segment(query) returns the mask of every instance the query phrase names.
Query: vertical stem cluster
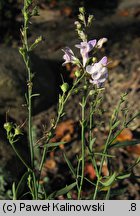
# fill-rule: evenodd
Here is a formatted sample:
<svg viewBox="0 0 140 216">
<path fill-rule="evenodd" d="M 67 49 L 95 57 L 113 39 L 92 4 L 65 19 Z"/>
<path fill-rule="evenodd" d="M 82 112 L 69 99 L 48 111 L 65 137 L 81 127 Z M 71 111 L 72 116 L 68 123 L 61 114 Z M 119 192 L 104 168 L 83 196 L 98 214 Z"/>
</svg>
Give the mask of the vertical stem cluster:
<svg viewBox="0 0 140 216">
<path fill-rule="evenodd" d="M 27 95 L 28 99 L 28 129 L 29 143 L 30 149 L 31 165 L 32 170 L 34 167 L 34 151 L 33 146 L 32 129 L 32 84 L 33 86 L 32 79 L 32 75 L 33 77 L 31 70 L 31 66 L 29 53 L 28 38 L 28 32 L 29 16 L 29 12 L 28 10 L 29 4 L 27 0 L 24 0 L 24 6 L 23 10 L 24 20 L 24 25 L 22 34 L 23 36 L 23 51 L 22 53 L 25 64 L 27 69 L 28 75 L 28 83 L 27 81 L 28 91 Z"/>
</svg>

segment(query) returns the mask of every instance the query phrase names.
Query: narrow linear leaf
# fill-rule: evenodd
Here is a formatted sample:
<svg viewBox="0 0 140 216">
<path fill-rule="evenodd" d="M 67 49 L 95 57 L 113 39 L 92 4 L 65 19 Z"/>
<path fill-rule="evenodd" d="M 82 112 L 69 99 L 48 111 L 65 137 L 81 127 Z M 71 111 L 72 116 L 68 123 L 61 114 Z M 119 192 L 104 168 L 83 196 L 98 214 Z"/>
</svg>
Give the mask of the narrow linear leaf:
<svg viewBox="0 0 140 216">
<path fill-rule="evenodd" d="M 109 146 L 109 148 L 113 147 L 117 148 L 122 147 L 132 146 L 135 145 L 140 144 L 140 140 L 131 140 L 133 141 L 129 141 L 117 142 Z"/>
<path fill-rule="evenodd" d="M 135 118 L 140 117 L 140 112 L 138 112 L 130 119 L 129 120 L 126 124 L 127 127 Z"/>
<path fill-rule="evenodd" d="M 108 157 L 113 158 L 117 157 L 116 156 L 103 153 L 96 153 L 96 152 L 93 154 L 98 155 Z"/>
<path fill-rule="evenodd" d="M 92 185 L 96 187 L 96 184 L 95 184 L 87 178 L 85 176 L 84 179 Z"/>
<path fill-rule="evenodd" d="M 45 147 L 47 146 L 48 148 L 55 147 L 56 147 L 62 144 L 67 144 L 67 142 L 58 142 L 54 143 L 49 143 L 42 146 Z"/>
<path fill-rule="evenodd" d="M 76 174 L 74 169 L 70 161 L 67 157 L 65 153 L 63 154 L 64 156 L 64 158 L 73 176 L 76 177 Z"/>
<path fill-rule="evenodd" d="M 124 128 L 120 129 L 122 130 L 117 131 L 115 135 L 113 137 L 109 143 L 108 148 L 113 142 L 114 144 L 114 142 L 119 135 L 120 135 Z"/>
<path fill-rule="evenodd" d="M 16 194 L 17 200 L 19 198 L 24 190 L 26 185 L 27 185 L 27 179 L 29 175 L 30 172 L 26 172 L 26 174 L 25 172 L 18 184 L 16 190 Z"/>
<path fill-rule="evenodd" d="M 120 120 L 118 120 L 112 127 L 111 129 L 114 130 L 117 126 L 118 128 L 119 123 L 120 125 Z"/>
<path fill-rule="evenodd" d="M 131 173 L 126 173 L 128 174 L 121 175 L 116 177 L 116 179 L 121 180 L 128 178 L 131 176 Z"/>
<path fill-rule="evenodd" d="M 15 183 L 16 182 L 13 182 L 12 187 L 13 200 L 17 200 L 16 194 Z"/>
<path fill-rule="evenodd" d="M 70 200 L 72 200 L 72 197 L 69 191 L 67 194 L 67 198 Z"/>
<path fill-rule="evenodd" d="M 105 187 L 109 187 L 114 181 L 116 177 L 116 172 L 114 172 L 105 182 L 101 182 L 100 180 L 100 183 Z"/>
<path fill-rule="evenodd" d="M 35 97 L 40 96 L 40 94 L 32 94 L 31 97 Z"/>
<path fill-rule="evenodd" d="M 52 199 L 61 195 L 67 194 L 68 192 L 74 188 L 77 184 L 75 181 L 74 183 L 70 184 L 70 185 L 63 188 L 57 191 L 56 191 L 49 195 L 47 199 Z"/>
<path fill-rule="evenodd" d="M 96 138 L 93 138 L 90 143 L 89 145 L 90 149 L 91 152 L 93 150 L 93 146 L 96 140 Z"/>
</svg>

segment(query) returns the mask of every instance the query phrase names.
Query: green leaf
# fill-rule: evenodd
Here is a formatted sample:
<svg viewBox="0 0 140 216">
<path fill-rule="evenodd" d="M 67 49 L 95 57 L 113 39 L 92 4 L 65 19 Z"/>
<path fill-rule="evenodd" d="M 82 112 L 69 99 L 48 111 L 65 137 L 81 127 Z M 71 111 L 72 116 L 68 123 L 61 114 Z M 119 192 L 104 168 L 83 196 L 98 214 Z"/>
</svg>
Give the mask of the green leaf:
<svg viewBox="0 0 140 216">
<path fill-rule="evenodd" d="M 115 172 L 109 177 L 108 178 L 105 182 L 102 182 L 100 181 L 101 184 L 106 187 L 110 186 L 114 181 L 116 177 L 116 172 Z"/>
<path fill-rule="evenodd" d="M 65 153 L 63 154 L 64 156 L 64 158 L 73 176 L 76 177 L 76 174 L 74 169 L 70 161 L 67 157 Z"/>
<path fill-rule="evenodd" d="M 96 139 L 97 138 L 93 138 L 90 143 L 89 146 L 91 152 L 92 152 L 94 143 L 95 143 Z"/>
<path fill-rule="evenodd" d="M 32 94 L 31 97 L 35 97 L 40 96 L 40 94 Z"/>
<path fill-rule="evenodd" d="M 116 122 L 115 123 L 111 128 L 113 131 L 117 126 L 118 128 L 119 123 L 120 125 L 120 120 L 119 120 Z"/>
<path fill-rule="evenodd" d="M 116 179 L 122 180 L 130 177 L 131 175 L 131 173 L 126 173 L 128 174 L 124 174 L 116 177 Z"/>
<path fill-rule="evenodd" d="M 72 200 L 72 197 L 69 191 L 67 194 L 67 199 Z"/>
<path fill-rule="evenodd" d="M 103 156 L 111 158 L 113 158 L 117 156 L 107 154 L 105 153 L 99 153 L 97 152 L 96 154 L 96 152 L 93 154 Z"/>
<path fill-rule="evenodd" d="M 129 120 L 126 124 L 127 127 L 135 118 L 140 117 L 140 111 L 138 112 L 135 114 L 134 113 L 134 117 L 133 115 L 131 119 L 129 119 Z"/>
<path fill-rule="evenodd" d="M 124 128 L 121 129 L 115 133 L 113 137 L 109 143 L 108 147 L 111 146 L 112 142 L 113 144 L 116 139 L 118 135 L 119 136 L 121 132 L 122 132 Z"/>
<path fill-rule="evenodd" d="M 96 187 L 96 184 L 89 180 L 88 178 L 84 177 L 84 179 L 92 185 Z"/>
<path fill-rule="evenodd" d="M 57 147 L 62 144 L 67 144 L 67 142 L 58 142 L 54 143 L 49 143 L 42 146 L 45 147 L 47 146 L 49 148 L 53 147 Z"/>
<path fill-rule="evenodd" d="M 74 183 L 70 184 L 70 185 L 63 188 L 55 192 L 54 192 L 47 197 L 47 199 L 52 199 L 61 195 L 67 194 L 68 192 L 74 188 L 77 184 L 75 181 Z"/>
<path fill-rule="evenodd" d="M 12 187 L 13 200 L 17 200 L 16 194 L 15 183 L 16 182 L 13 182 Z"/>
<path fill-rule="evenodd" d="M 27 179 L 29 175 L 30 172 L 25 172 L 18 184 L 18 185 L 15 192 L 16 192 L 16 197 L 17 199 L 21 196 L 23 191 L 24 191 L 25 187 L 27 184 Z"/>
<path fill-rule="evenodd" d="M 109 146 L 109 148 L 113 147 L 117 148 L 122 147 L 132 146 L 135 145 L 140 144 L 140 140 L 133 140 L 129 141 L 117 142 Z"/>
</svg>

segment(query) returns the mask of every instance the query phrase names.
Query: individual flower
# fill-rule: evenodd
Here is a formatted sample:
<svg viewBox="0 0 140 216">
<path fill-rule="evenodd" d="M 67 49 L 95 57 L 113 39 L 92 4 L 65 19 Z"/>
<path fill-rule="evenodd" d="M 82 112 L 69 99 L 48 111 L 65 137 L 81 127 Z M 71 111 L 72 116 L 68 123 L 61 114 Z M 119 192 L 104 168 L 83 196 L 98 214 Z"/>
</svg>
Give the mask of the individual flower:
<svg viewBox="0 0 140 216">
<path fill-rule="evenodd" d="M 77 59 L 74 55 L 73 51 L 68 47 L 67 47 L 63 50 L 61 50 L 65 53 L 63 57 L 63 59 L 66 61 L 62 64 L 63 66 L 66 65 L 68 63 L 75 63 L 75 62 Z"/>
<path fill-rule="evenodd" d="M 99 62 L 94 64 L 95 65 L 88 65 L 86 68 L 87 73 L 89 73 L 90 74 L 92 79 L 90 79 L 90 83 L 97 85 L 99 87 L 101 87 L 106 80 L 108 76 L 108 70 L 106 66 L 107 66 L 107 58 L 105 55 Z"/>
<path fill-rule="evenodd" d="M 83 66 L 84 68 L 89 57 L 88 53 L 94 48 L 96 44 L 96 40 L 91 40 L 88 42 L 81 42 L 80 44 L 76 45 L 74 45 L 78 48 L 80 48 L 80 52 L 83 59 Z"/>
<path fill-rule="evenodd" d="M 107 42 L 107 38 L 101 38 L 97 43 L 96 47 L 99 49 L 101 49 L 103 45 L 103 44 Z"/>
</svg>

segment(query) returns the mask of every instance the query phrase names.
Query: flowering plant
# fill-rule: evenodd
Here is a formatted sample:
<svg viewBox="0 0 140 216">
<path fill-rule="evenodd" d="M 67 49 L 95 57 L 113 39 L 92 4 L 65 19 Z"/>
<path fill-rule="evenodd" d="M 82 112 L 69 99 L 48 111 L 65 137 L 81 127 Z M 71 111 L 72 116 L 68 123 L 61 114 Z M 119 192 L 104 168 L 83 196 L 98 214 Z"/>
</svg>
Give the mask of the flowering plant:
<svg viewBox="0 0 140 216">
<path fill-rule="evenodd" d="M 68 63 L 76 65 L 78 69 L 75 73 L 75 78 L 72 86 L 65 82 L 60 86 L 61 90 L 61 94 L 59 96 L 58 107 L 56 119 L 51 122 L 51 126 L 45 135 L 45 141 L 39 162 L 40 163 L 36 166 L 37 162 L 35 156 L 35 147 L 33 137 L 32 110 L 32 98 L 39 95 L 33 93 L 33 74 L 31 68 L 30 52 L 42 41 L 42 37 L 37 38 L 31 45 L 28 42 L 28 30 L 31 17 L 36 14 L 36 6 L 31 12 L 32 0 L 24 0 L 23 17 L 24 15 L 24 25 L 21 30 L 22 40 L 22 47 L 19 48 L 19 51 L 22 56 L 26 66 L 28 77 L 26 98 L 28 110 L 28 135 L 30 154 L 30 163 L 27 163 L 22 154 L 17 151 L 16 147 L 16 143 L 23 134 L 20 127 L 16 124 L 9 122 L 4 123 L 4 127 L 7 133 L 7 137 L 13 149 L 26 168 L 26 171 L 17 185 L 14 181 L 12 188 L 13 199 L 20 199 L 28 194 L 30 199 L 53 199 L 57 198 L 61 195 L 65 195 L 69 199 L 73 198 L 69 192 L 75 188 L 77 199 L 84 199 L 82 191 L 84 190 L 85 181 L 88 181 L 93 188 L 91 193 L 88 198 L 91 199 L 99 199 L 101 191 L 105 191 L 103 199 L 109 199 L 111 194 L 112 185 L 118 181 L 130 177 L 132 169 L 140 162 L 140 158 L 138 158 L 132 166 L 125 171 L 114 171 L 110 166 L 111 158 L 115 156 L 110 154 L 110 149 L 115 146 L 114 142 L 116 138 L 122 131 L 138 114 L 134 115 L 131 119 L 127 119 L 127 112 L 125 112 L 124 118 L 122 124 L 122 126 L 118 116 L 120 110 L 125 101 L 126 94 L 123 94 L 112 115 L 109 124 L 109 134 L 100 152 L 95 149 L 95 143 L 96 139 L 93 133 L 93 129 L 95 125 L 95 114 L 99 109 L 102 98 L 101 94 L 104 89 L 103 86 L 108 77 L 108 60 L 106 56 L 102 57 L 102 59 L 98 61 L 95 55 L 97 51 L 101 49 L 104 43 L 107 42 L 107 38 L 102 38 L 97 41 L 96 39 L 88 40 L 88 35 L 86 34 L 86 30 L 92 23 L 94 17 L 90 14 L 86 19 L 84 7 L 79 9 L 78 21 L 75 22 L 77 33 L 81 40 L 79 44 L 75 45 L 80 50 L 81 58 L 76 57 L 73 51 L 68 47 L 62 50 L 64 53 L 63 59 L 64 59 L 63 67 Z M 53 151 L 58 146 L 62 144 L 67 144 L 64 142 L 51 142 L 54 138 L 57 125 L 60 120 L 65 114 L 64 110 L 66 102 L 67 102 L 71 95 L 81 89 L 81 101 L 78 102 L 81 108 L 81 116 L 80 125 L 81 131 L 80 136 L 81 150 L 77 158 L 77 165 L 75 168 L 72 163 L 68 158 L 66 153 L 64 153 L 64 158 L 72 175 L 73 182 L 71 184 L 49 194 L 49 190 L 46 191 L 41 184 L 43 167 L 46 157 L 47 152 Z M 87 159 L 90 161 L 95 172 L 96 178 L 94 182 L 85 177 L 85 162 Z M 104 177 L 102 174 L 103 164 L 106 164 L 108 171 Z M 22 193 L 20 190 L 24 185 L 27 190 Z M 89 106 L 88 116 L 85 114 Z M 39 149 L 39 144 L 42 138 L 37 141 Z M 119 144 L 118 145 L 122 147 L 124 144 Z"/>
</svg>

